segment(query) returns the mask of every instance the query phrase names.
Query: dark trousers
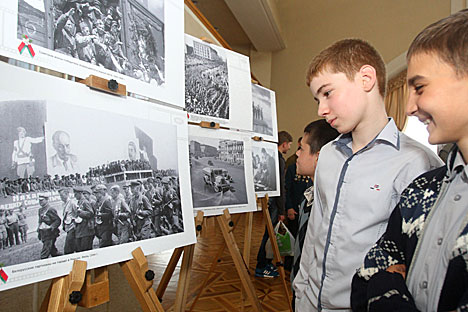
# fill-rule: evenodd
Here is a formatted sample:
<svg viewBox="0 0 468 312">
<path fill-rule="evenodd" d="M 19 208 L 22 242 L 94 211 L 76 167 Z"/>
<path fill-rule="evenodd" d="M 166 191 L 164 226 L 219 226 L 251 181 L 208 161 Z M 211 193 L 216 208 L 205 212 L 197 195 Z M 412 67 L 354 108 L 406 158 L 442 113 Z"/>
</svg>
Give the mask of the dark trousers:
<svg viewBox="0 0 468 312">
<path fill-rule="evenodd" d="M 267 227 L 265 227 L 265 231 L 262 240 L 261 245 L 260 245 L 257 257 L 257 263 L 256 268 L 264 268 L 267 264 L 271 262 L 271 259 L 267 259 L 266 255 L 266 251 L 265 247 L 266 243 L 269 238 Z M 278 210 L 275 204 L 274 203 L 270 204 L 269 202 L 269 214 L 274 228 L 278 222 Z"/>
<path fill-rule="evenodd" d="M 64 254 L 70 254 L 75 252 L 76 251 L 75 240 L 76 242 L 75 233 L 75 229 L 72 229 L 68 231 L 66 236 L 64 248 Z"/>
<path fill-rule="evenodd" d="M 113 244 L 112 237 L 112 231 L 111 229 L 103 231 L 100 235 L 99 248 L 110 246 L 114 245 Z"/>
<path fill-rule="evenodd" d="M 15 243 L 16 241 L 16 245 L 20 245 L 19 232 L 19 227 L 17 222 L 14 223 L 10 224 L 7 229 L 10 246 L 13 246 Z"/>
<path fill-rule="evenodd" d="M 41 251 L 41 259 L 45 259 L 49 257 L 50 256 L 54 257 L 58 255 L 58 251 L 55 245 L 56 239 L 56 237 L 53 238 L 44 240 L 43 243 L 43 247 Z"/>
<path fill-rule="evenodd" d="M 78 238 L 75 239 L 76 249 L 77 252 L 85 251 L 87 250 L 91 250 L 92 248 L 93 243 L 94 235 L 89 235 L 91 236 L 86 236 Z"/>
</svg>

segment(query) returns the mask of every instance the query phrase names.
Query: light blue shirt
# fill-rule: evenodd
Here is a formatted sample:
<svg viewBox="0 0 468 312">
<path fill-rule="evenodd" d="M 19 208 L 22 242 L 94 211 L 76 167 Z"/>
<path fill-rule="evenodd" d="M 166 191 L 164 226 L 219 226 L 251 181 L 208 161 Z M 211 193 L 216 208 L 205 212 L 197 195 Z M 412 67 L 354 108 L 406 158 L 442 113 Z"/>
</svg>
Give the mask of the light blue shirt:
<svg viewBox="0 0 468 312">
<path fill-rule="evenodd" d="M 419 238 L 418 243 L 407 277 L 407 284 L 417 307 L 420 311 L 429 312 L 436 311 L 450 261 L 453 257 L 453 252 L 466 245 L 467 237 L 459 236 L 467 224 L 468 208 L 467 202 L 468 194 L 468 165 L 465 164 L 461 152 L 455 149 L 456 154 L 453 163 L 449 165 L 447 176 L 444 180 L 438 199 L 428 215 Z M 449 154 L 448 160 L 452 158 L 453 154 Z"/>
<path fill-rule="evenodd" d="M 300 269 L 293 284 L 298 302 L 303 301 L 306 305 L 299 305 L 301 311 L 326 311 L 333 310 L 350 311 L 350 298 L 352 277 L 371 247 L 385 231 L 390 214 L 398 202 L 402 192 L 411 181 L 422 173 L 442 165 L 441 161 L 434 152 L 399 131 L 391 117 L 389 122 L 374 140 L 356 153 L 352 153 L 352 138 L 350 134 L 342 135 L 322 148 L 318 162 L 315 177 L 314 203 L 304 244 Z"/>
</svg>

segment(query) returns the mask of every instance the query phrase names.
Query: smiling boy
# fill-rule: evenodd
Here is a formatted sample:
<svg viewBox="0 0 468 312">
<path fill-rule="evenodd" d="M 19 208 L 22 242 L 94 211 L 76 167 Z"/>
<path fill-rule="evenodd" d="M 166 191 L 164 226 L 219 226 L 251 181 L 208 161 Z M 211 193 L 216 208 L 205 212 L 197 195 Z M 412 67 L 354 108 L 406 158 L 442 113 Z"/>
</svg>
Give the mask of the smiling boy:
<svg viewBox="0 0 468 312">
<path fill-rule="evenodd" d="M 398 201 L 401 193 L 408 184 L 421 173 L 441 165 L 436 155 L 427 148 L 399 132 L 393 120 L 387 116 L 384 103 L 386 83 L 385 64 L 376 50 L 367 42 L 357 39 L 347 39 L 336 42 L 314 58 L 307 73 L 307 84 L 318 103 L 318 114 L 342 135 L 322 148 L 315 175 L 314 202 L 305 239 L 300 267 L 293 285 L 296 292 L 296 311 L 316 311 L 329 310 L 348 311 L 351 307 L 350 298 L 352 277 L 368 250 L 383 233 L 392 210 Z"/>
<path fill-rule="evenodd" d="M 468 303 L 468 207 L 466 199 L 468 195 L 468 116 L 467 112 L 468 100 L 468 9 L 454 14 L 427 27 L 412 42 L 407 55 L 408 67 L 407 76 L 409 91 L 407 114 L 417 116 L 427 127 L 430 144 L 456 143 L 448 156 L 447 165 L 423 174 L 413 181 L 404 191 L 400 202 L 391 215 L 386 232 L 367 254 L 363 264 L 353 278 L 352 293 L 352 307 L 356 311 L 467 311 Z"/>
</svg>

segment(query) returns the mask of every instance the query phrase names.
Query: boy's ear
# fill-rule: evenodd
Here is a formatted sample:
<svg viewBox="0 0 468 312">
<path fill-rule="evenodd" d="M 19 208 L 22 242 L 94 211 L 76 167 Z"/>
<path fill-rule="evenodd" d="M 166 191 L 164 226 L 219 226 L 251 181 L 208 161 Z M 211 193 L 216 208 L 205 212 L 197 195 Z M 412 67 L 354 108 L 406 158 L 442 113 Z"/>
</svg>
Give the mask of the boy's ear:
<svg viewBox="0 0 468 312">
<path fill-rule="evenodd" d="M 363 65 L 360 70 L 359 74 L 361 78 L 362 84 L 364 91 L 368 92 L 372 90 L 376 84 L 377 82 L 376 71 L 374 67 L 370 65 Z"/>
</svg>

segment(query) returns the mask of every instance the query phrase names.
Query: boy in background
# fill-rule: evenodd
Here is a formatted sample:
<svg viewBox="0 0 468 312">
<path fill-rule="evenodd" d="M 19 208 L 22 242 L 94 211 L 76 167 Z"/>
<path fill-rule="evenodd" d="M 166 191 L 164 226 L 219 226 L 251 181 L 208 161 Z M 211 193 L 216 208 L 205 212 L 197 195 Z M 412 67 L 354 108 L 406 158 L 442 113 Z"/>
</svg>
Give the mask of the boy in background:
<svg viewBox="0 0 468 312">
<path fill-rule="evenodd" d="M 309 177 L 313 181 L 320 150 L 324 145 L 337 137 L 340 134 L 334 129 L 323 119 L 309 123 L 305 128 L 300 147 L 296 153 L 297 157 L 295 167 L 297 167 L 297 174 L 303 176 Z M 299 206 L 298 221 L 298 230 L 294 247 L 294 255 L 293 264 L 290 276 L 292 283 L 299 268 L 300 260 L 309 218 L 310 212 L 313 202 L 313 184 L 305 190 L 304 195 L 305 198 Z"/>
<path fill-rule="evenodd" d="M 348 311 L 351 307 L 350 298 L 352 277 L 368 250 L 384 232 L 392 210 L 398 201 L 403 190 L 415 177 L 428 170 L 440 166 L 441 162 L 433 152 L 400 132 L 392 119 L 387 116 L 384 103 L 386 84 L 385 64 L 377 51 L 367 42 L 357 39 L 346 39 L 337 42 L 320 53 L 312 62 L 307 73 L 307 83 L 318 103 L 318 114 L 342 135 L 322 148 L 315 175 L 314 200 L 307 231 L 299 270 L 293 284 L 296 294 L 296 311 L 335 310 Z"/>
<path fill-rule="evenodd" d="M 356 311 L 466 311 L 468 304 L 468 272 L 467 268 L 468 250 L 468 169 L 467 164 L 468 152 L 468 10 L 463 10 L 428 26 L 414 39 L 407 53 L 409 97 L 406 114 L 416 116 L 427 126 L 430 144 L 456 143 L 448 157 L 447 165 L 420 175 L 406 188 L 397 207 L 393 211 L 385 234 L 368 253 L 362 266 L 353 278 L 351 306 Z"/>
</svg>

